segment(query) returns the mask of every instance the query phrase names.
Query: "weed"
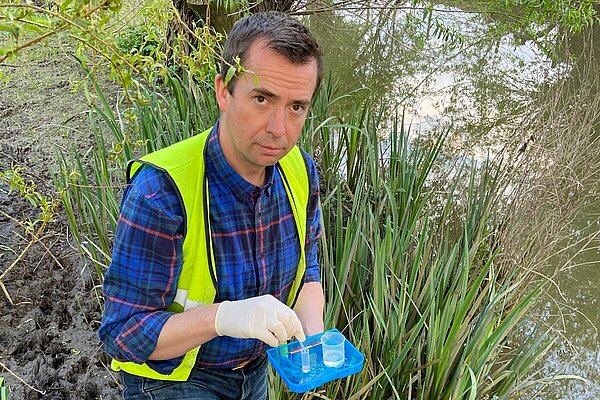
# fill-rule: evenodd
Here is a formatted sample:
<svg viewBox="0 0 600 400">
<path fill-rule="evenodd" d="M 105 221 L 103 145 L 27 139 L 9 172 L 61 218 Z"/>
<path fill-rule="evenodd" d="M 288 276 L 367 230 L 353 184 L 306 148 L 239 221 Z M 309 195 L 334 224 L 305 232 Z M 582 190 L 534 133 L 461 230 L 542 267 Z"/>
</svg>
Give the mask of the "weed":
<svg viewBox="0 0 600 400">
<path fill-rule="evenodd" d="M 45 196 L 37 191 L 35 183 L 32 181 L 27 182 L 22 174 L 23 168 L 18 166 L 12 165 L 10 170 L 0 171 L 0 180 L 9 184 L 9 193 L 16 189 L 20 195 L 31 204 L 39 209 L 40 213 L 38 218 L 32 221 L 29 219 L 21 224 L 25 227 L 26 232 L 31 238 L 29 242 L 17 257 L 0 275 L 0 287 L 11 304 L 14 304 L 11 297 L 2 280 L 25 255 L 32 245 L 38 241 L 46 227 L 55 217 L 61 204 L 60 195 L 55 199 Z"/>
</svg>

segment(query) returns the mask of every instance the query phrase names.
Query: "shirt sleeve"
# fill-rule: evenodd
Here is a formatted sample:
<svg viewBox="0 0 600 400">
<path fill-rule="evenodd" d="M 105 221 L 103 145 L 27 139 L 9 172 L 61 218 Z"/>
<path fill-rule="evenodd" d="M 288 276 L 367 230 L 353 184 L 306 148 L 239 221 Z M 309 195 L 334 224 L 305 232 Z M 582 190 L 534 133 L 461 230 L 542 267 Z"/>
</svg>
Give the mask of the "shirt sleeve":
<svg viewBox="0 0 600 400">
<path fill-rule="evenodd" d="M 303 155 L 306 161 L 309 179 L 310 193 L 307 208 L 307 231 L 305 247 L 306 267 L 305 282 L 320 282 L 320 273 L 318 259 L 318 240 L 322 233 L 320 203 L 319 198 L 320 194 L 318 173 L 314 162 L 310 156 L 303 151 Z"/>
<path fill-rule="evenodd" d="M 116 360 L 147 364 L 160 373 L 170 373 L 180 364 L 183 357 L 162 361 L 149 361 L 148 358 L 155 349 L 161 329 L 172 314 L 165 309 L 173 302 L 176 292 L 177 280 L 182 268 L 183 215 L 177 194 L 166 173 L 145 165 L 134 178 L 132 183 L 126 188 L 123 198 L 115 236 L 111 263 L 104 278 L 103 287 L 105 304 L 102 322 L 99 331 L 99 336 L 108 354 Z"/>
</svg>

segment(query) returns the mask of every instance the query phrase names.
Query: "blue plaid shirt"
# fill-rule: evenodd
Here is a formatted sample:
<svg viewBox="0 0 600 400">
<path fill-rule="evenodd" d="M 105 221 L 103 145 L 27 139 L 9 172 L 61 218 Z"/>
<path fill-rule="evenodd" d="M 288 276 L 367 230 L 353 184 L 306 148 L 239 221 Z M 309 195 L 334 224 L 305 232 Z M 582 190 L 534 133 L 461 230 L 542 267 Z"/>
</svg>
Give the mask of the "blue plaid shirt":
<svg viewBox="0 0 600 400">
<path fill-rule="evenodd" d="M 182 357 L 163 361 L 148 360 L 156 345 L 160 331 L 172 313 L 165 310 L 175 298 L 177 278 L 182 268 L 183 212 L 176 191 L 164 173 L 155 168 L 146 166 L 139 171 L 125 191 L 115 237 L 111 264 L 104 279 L 105 308 L 99 335 L 108 354 L 119 361 L 145 362 L 159 373 L 169 373 L 180 364 Z M 239 300 L 266 294 L 270 294 L 285 303 L 295 277 L 300 251 L 294 219 L 278 168 L 268 167 L 266 183 L 261 189 L 247 182 L 227 163 L 219 143 L 216 125 L 207 140 L 205 156 L 206 172 L 209 182 L 211 235 L 213 241 L 218 283 L 218 302 L 226 300 Z M 201 346 L 197 361 L 198 367 L 232 368 L 263 353 L 267 345 L 256 339 L 239 339 L 225 336 L 216 338 Z M 307 268 L 304 282 L 320 281 L 316 242 L 321 232 L 320 222 L 318 178 L 314 162 L 305 154 L 309 168 L 310 195 L 307 213 L 307 233 L 305 249 Z"/>
</svg>

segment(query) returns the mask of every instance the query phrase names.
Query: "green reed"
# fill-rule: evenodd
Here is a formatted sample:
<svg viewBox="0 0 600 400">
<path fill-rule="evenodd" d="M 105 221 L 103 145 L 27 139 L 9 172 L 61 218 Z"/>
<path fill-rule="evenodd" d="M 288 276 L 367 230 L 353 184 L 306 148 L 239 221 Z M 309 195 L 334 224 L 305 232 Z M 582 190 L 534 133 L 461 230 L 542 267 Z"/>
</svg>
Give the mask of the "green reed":
<svg viewBox="0 0 600 400">
<path fill-rule="evenodd" d="M 6 390 L 5 382 L 3 377 L 1 375 L 0 377 L 0 400 L 7 400 L 8 398 Z"/>
<path fill-rule="evenodd" d="M 171 75 L 161 84 L 140 92 L 136 100 L 128 106 L 111 106 L 103 90 L 94 80 L 86 95 L 89 106 L 89 124 L 95 140 L 94 146 L 83 154 L 76 148 L 69 151 L 59 151 L 57 155 L 61 171 L 53 177 L 57 188 L 69 188 L 64 192 L 63 201 L 72 236 L 86 259 L 92 262 L 101 284 L 104 272 L 110 262 L 112 243 L 119 212 L 119 200 L 126 183 L 125 173 L 127 162 L 134 158 L 177 142 L 203 130 L 212 123 L 218 114 L 213 92 L 207 82 L 196 83 L 185 75 L 181 78 Z"/>
<path fill-rule="evenodd" d="M 542 338 L 509 347 L 509 337 L 540 292 L 542 284 L 532 280 L 526 268 L 507 273 L 503 263 L 502 245 L 495 233 L 502 223 L 509 223 L 502 203 L 511 201 L 500 196 L 509 182 L 501 165 L 463 160 L 450 163 L 444 162 L 441 151 L 447 134 L 443 133 L 428 142 L 410 141 L 402 116 L 397 116 L 385 129 L 382 114 L 369 109 L 369 104 L 353 110 L 345 121 L 331 118 L 327 109 L 339 101 L 329 81 L 314 106 L 304 137 L 304 146 L 317 157 L 321 172 L 322 204 L 325 233 L 321 245 L 321 260 L 327 300 L 326 326 L 339 328 L 366 356 L 365 366 L 360 374 L 328 385 L 319 395 L 334 399 L 386 399 L 390 398 L 447 399 L 504 398 L 515 395 L 517 383 L 526 387 L 528 374 L 532 366 L 548 348 L 549 342 Z"/>
</svg>

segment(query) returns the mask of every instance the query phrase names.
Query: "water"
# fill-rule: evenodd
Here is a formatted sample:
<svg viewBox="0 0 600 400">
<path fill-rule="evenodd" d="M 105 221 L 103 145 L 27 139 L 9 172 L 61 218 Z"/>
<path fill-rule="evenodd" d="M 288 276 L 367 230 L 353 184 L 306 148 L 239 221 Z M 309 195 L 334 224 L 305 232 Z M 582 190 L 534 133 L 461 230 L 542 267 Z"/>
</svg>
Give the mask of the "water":
<svg viewBox="0 0 600 400">
<path fill-rule="evenodd" d="M 343 364 L 345 359 L 345 337 L 341 334 L 337 332 L 326 332 L 321 338 L 323 357 L 323 362 L 325 366 L 332 367 L 337 367 Z"/>
<path fill-rule="evenodd" d="M 489 27 L 480 14 L 463 14 L 454 9 L 441 17 L 444 24 L 466 39 L 466 45 L 455 45 L 424 34 L 419 12 L 398 11 L 381 14 L 323 14 L 310 20 L 311 26 L 323 46 L 326 64 L 340 80 L 340 94 L 359 89 L 355 96 L 359 99 L 375 95 L 376 103 L 389 105 L 389 110 L 406 111 L 406 122 L 414 136 L 451 126 L 453 134 L 451 141 L 456 152 L 468 152 L 474 157 L 496 153 L 528 116 L 533 99 L 541 90 L 599 90 L 588 87 L 600 73 L 600 25 L 596 24 L 593 32 L 594 40 L 585 41 L 583 34 L 571 37 L 571 53 L 551 59 L 532 43 L 519 44 L 509 35 L 498 39 L 489 36 Z M 528 318 L 527 325 L 549 333 L 557 341 L 539 370 L 539 377 L 565 376 L 569 378 L 553 382 L 532 398 L 548 400 L 583 400 L 600 399 L 600 348 L 597 328 L 600 324 L 600 292 L 597 288 L 600 277 L 600 236 L 570 248 L 559 257 L 555 257 L 542 273 L 553 277 L 555 283 L 541 299 Z M 576 192 L 596 197 L 595 202 L 582 212 L 572 226 L 571 243 L 600 231 L 600 186 L 588 180 Z M 600 135 L 600 121 L 580 123 L 596 124 L 596 135 Z M 581 108 L 597 107 L 596 103 L 582 102 Z M 557 248 L 571 246 L 565 240 Z M 590 54 L 596 58 L 585 58 L 582 54 Z M 577 254 L 584 244 L 587 250 Z"/>
<path fill-rule="evenodd" d="M 600 203 L 597 207 L 587 210 L 574 226 L 573 230 L 580 230 L 582 237 L 589 233 L 597 235 L 587 246 L 584 252 L 564 261 L 558 266 L 560 270 L 556 278 L 560 288 L 553 287 L 541 300 L 535 311 L 537 313 L 532 320 L 537 321 L 539 326 L 551 326 L 558 338 L 557 345 L 550 351 L 542 369 L 544 376 L 566 375 L 580 377 L 584 379 L 565 379 L 553 384 L 545 390 L 545 396 L 536 399 L 553 400 L 588 400 L 600 398 L 600 353 L 598 329 L 600 325 L 600 315 L 598 285 L 600 279 Z"/>
<path fill-rule="evenodd" d="M 301 357 L 302 369 L 303 373 L 307 373 L 310 372 L 311 366 L 309 349 L 305 347 L 302 345 L 301 353 Z"/>
<path fill-rule="evenodd" d="M 344 362 L 344 355 L 342 351 L 336 350 L 332 350 L 328 353 L 324 354 L 323 361 L 324 365 L 335 368 L 343 364 Z"/>
</svg>

